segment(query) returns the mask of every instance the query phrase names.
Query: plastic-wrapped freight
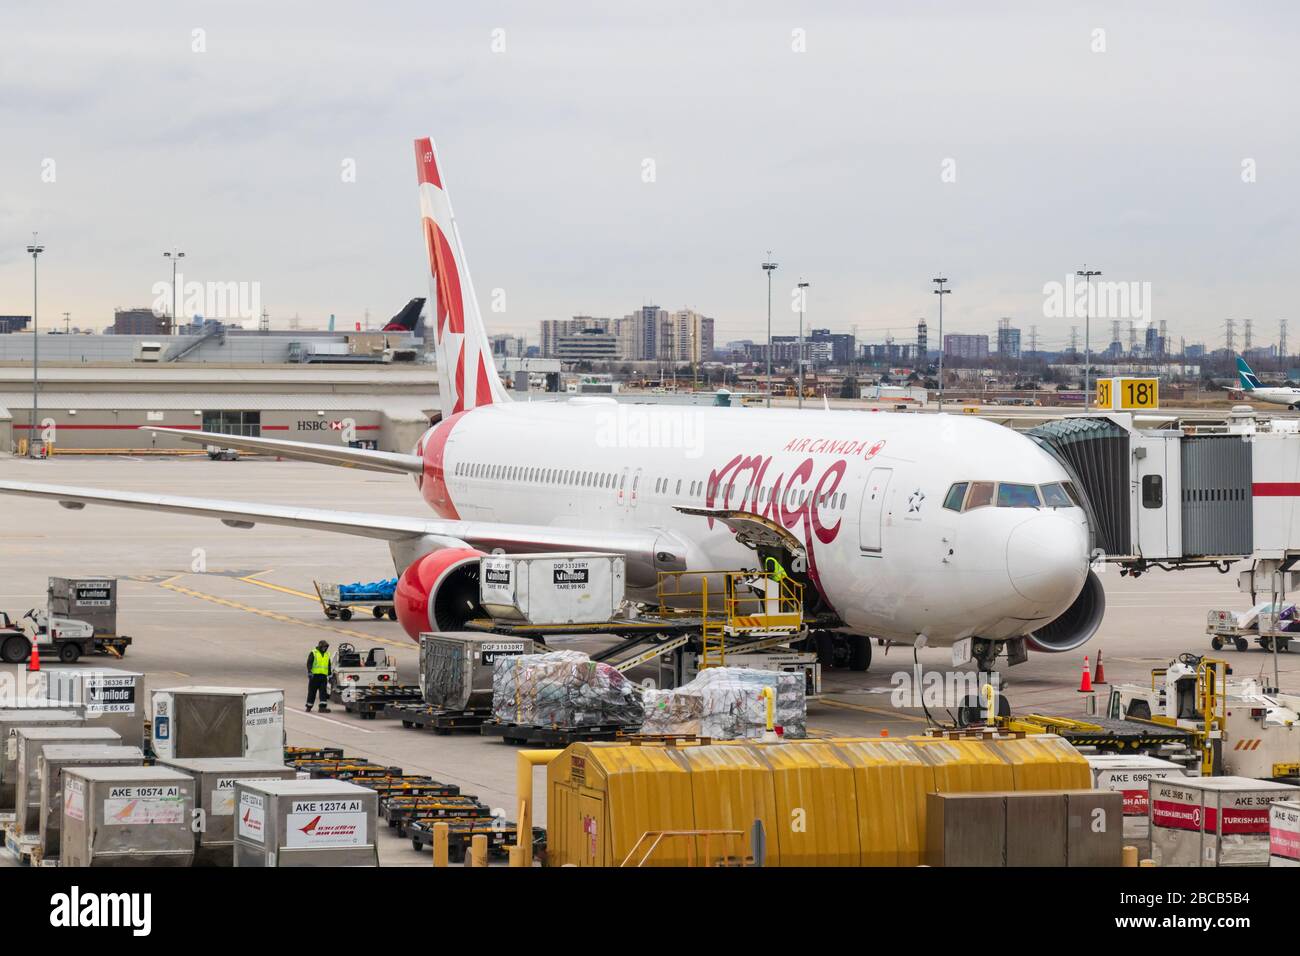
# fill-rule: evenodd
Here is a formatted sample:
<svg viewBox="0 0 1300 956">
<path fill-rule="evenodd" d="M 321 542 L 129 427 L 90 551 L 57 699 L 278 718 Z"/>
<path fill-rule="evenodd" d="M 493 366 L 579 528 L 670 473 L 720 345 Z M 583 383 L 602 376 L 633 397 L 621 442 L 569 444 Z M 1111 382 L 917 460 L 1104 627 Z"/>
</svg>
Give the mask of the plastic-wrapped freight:
<svg viewBox="0 0 1300 956">
<path fill-rule="evenodd" d="M 560 651 L 498 659 L 493 676 L 493 716 L 500 723 L 537 726 L 582 727 L 614 724 L 630 727 L 640 726 L 643 718 L 641 688 L 611 666 L 591 661 L 587 655 L 577 651 Z"/>
<path fill-rule="evenodd" d="M 645 719 L 641 729 L 644 734 L 692 734 L 719 739 L 760 738 L 766 729 L 766 702 L 761 688 L 772 687 L 776 692 L 774 723 L 782 728 L 786 738 L 806 737 L 806 708 L 804 674 L 744 668 L 707 668 L 690 682 L 676 689 L 645 691 Z"/>
</svg>

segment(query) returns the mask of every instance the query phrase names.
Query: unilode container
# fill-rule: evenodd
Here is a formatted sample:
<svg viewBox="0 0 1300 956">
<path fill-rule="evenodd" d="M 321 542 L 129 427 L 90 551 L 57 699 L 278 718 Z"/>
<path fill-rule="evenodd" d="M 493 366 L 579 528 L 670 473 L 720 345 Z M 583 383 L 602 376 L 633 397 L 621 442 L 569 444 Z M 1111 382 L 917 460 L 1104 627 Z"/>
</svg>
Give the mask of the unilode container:
<svg viewBox="0 0 1300 956">
<path fill-rule="evenodd" d="M 167 767 L 72 767 L 64 770 L 63 843 L 59 866 L 190 866 L 193 860 L 195 845 L 191 824 L 193 815 L 195 784 L 190 776 Z"/>
<path fill-rule="evenodd" d="M 1287 800 L 1273 803 L 1270 809 L 1269 832 L 1269 867 L 1300 867 L 1300 802 Z"/>
<path fill-rule="evenodd" d="M 1151 854 L 1158 866 L 1263 866 L 1270 862 L 1270 805 L 1277 801 L 1294 800 L 1300 793 L 1300 788 L 1264 780 L 1231 776 L 1217 777 L 1152 780 L 1150 785 Z"/>
<path fill-rule="evenodd" d="M 377 792 L 348 782 L 321 779 L 297 780 L 237 781 L 234 864 L 238 867 L 341 866 L 377 866 Z"/>
<path fill-rule="evenodd" d="M 18 751 L 16 742 L 10 744 L 10 734 L 13 728 L 27 726 L 82 726 L 85 719 L 74 709 L 0 709 L 0 814 L 12 813 L 15 807 L 16 795 L 15 779 L 17 771 L 16 763 Z"/>
<path fill-rule="evenodd" d="M 240 687 L 188 686 L 156 690 L 151 694 L 151 721 L 153 749 L 160 760 L 212 757 L 244 757 L 281 764 L 285 742 L 284 719 L 284 693 L 281 689 Z"/>
<path fill-rule="evenodd" d="M 42 748 L 38 764 L 41 796 L 38 831 L 42 857 L 46 860 L 56 859 L 61 853 L 63 802 L 63 771 L 69 767 L 88 766 L 144 766 L 144 754 L 140 747 L 130 746 L 76 745 L 47 745 Z"/>
<path fill-rule="evenodd" d="M 11 732 L 17 748 L 15 784 L 15 827 L 18 833 L 26 835 L 37 834 L 39 827 L 40 786 L 39 763 L 42 750 L 46 745 L 57 744 L 67 745 L 78 744 L 120 745 L 121 741 L 117 733 L 107 727 L 17 727 Z"/>
<path fill-rule="evenodd" d="M 448 710 L 487 709 L 492 706 L 494 663 L 500 658 L 534 653 L 534 642 L 529 639 L 505 637 L 472 632 L 426 633 L 420 636 L 420 686 L 424 701 L 428 704 Z"/>
<path fill-rule="evenodd" d="M 1122 793 L 1124 818 L 1123 835 L 1126 839 L 1146 840 L 1149 835 L 1149 784 L 1151 780 L 1177 779 L 1185 776 L 1184 768 L 1177 763 L 1139 754 L 1108 754 L 1104 755 L 1086 755 L 1093 777 L 1095 789 L 1115 791 Z"/>
<path fill-rule="evenodd" d="M 90 667 L 52 667 L 43 670 L 47 697 L 61 705 L 75 705 L 83 710 L 89 724 L 109 727 L 118 732 L 124 745 L 143 746 L 145 715 L 145 677 L 142 673 L 112 668 Z"/>
<path fill-rule="evenodd" d="M 609 620 L 622 607 L 625 591 L 625 558 L 621 555 L 596 552 L 568 552 L 486 556 L 480 559 L 480 603 L 492 617 L 541 625 L 596 623 Z"/>
<path fill-rule="evenodd" d="M 162 761 L 164 765 L 190 775 L 196 782 L 196 805 L 200 812 L 200 825 L 195 833 L 196 851 L 194 865 L 209 866 L 233 866 L 234 814 L 237 782 L 244 780 L 295 779 L 297 771 L 280 763 L 244 758 L 195 758 Z"/>
</svg>

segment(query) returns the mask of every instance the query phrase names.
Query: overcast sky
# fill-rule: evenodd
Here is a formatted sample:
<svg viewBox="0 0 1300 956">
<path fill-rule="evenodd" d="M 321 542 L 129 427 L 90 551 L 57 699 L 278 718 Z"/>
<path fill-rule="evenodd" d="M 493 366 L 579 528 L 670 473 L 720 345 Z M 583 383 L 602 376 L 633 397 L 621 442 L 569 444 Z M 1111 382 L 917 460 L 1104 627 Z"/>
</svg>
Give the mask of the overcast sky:
<svg viewBox="0 0 1300 956">
<path fill-rule="evenodd" d="M 1042 347 L 1061 347 L 1077 320 L 1045 317 L 1043 285 L 1087 264 L 1114 280 L 1152 283 L 1152 319 L 1168 321 L 1171 337 L 1222 345 L 1224 318 L 1254 319 L 1256 344 L 1273 340 L 1294 299 L 1300 123 L 1294 3 L 694 3 L 195 2 L 45 2 L 0 7 L 0 314 L 31 312 L 30 232 L 41 232 L 41 316 L 102 327 L 116 306 L 149 305 L 154 283 L 170 275 L 160 253 L 174 243 L 186 252 L 187 280 L 256 282 L 273 322 L 384 319 L 427 288 L 411 140 L 436 138 L 480 299 L 492 331 L 524 332 L 534 342 L 539 319 L 624 314 L 645 303 L 714 315 L 720 340 L 764 335 L 766 290 L 760 264 L 772 249 L 777 331 L 793 331 L 790 287 L 808 279 L 808 324 L 910 340 L 916 317 L 937 314 L 930 277 L 946 273 L 945 331 L 992 332 L 1001 315 L 1037 329 Z M 504 289 L 505 312 L 488 311 L 491 289 Z"/>
</svg>

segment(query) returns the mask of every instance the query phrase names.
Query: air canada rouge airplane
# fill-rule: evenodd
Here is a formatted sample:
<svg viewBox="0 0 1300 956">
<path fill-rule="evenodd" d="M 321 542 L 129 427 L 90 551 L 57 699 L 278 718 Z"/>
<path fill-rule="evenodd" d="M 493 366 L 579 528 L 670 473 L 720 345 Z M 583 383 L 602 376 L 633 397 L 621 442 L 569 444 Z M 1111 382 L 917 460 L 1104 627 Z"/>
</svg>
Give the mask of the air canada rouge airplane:
<svg viewBox="0 0 1300 956">
<path fill-rule="evenodd" d="M 92 504 L 212 518 L 239 529 L 265 523 L 386 540 L 400 576 L 396 600 L 399 622 L 413 639 L 428 630 L 453 630 L 478 615 L 478 558 L 489 552 L 600 551 L 625 555 L 630 598 L 652 600 L 660 571 L 754 568 L 773 555 L 801 582 L 820 651 L 859 670 L 870 665 L 871 637 L 890 643 L 957 648 L 987 668 L 1003 650 L 1012 664 L 1024 660 L 1028 649 L 1058 652 L 1078 648 L 1096 632 L 1104 610 L 1103 588 L 1091 568 L 1087 511 L 1061 463 L 1029 438 L 1005 427 L 967 416 L 616 403 L 608 398 L 513 402 L 496 372 L 441 165 L 431 139 L 415 141 L 422 226 L 428 257 L 442 415 L 409 454 L 155 427 L 182 440 L 339 466 L 410 475 L 434 516 L 406 517 L 20 482 L 0 482 L 0 493 L 52 499 L 73 510 Z"/>
</svg>

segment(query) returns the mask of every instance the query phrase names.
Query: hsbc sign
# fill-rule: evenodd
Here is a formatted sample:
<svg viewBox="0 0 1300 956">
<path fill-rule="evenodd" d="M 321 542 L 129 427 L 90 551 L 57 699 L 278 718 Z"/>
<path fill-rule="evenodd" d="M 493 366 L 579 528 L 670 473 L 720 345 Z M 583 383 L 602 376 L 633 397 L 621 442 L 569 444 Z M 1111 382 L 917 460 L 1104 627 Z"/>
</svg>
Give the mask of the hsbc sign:
<svg viewBox="0 0 1300 956">
<path fill-rule="evenodd" d="M 296 424 L 297 430 L 304 431 L 323 431 L 327 430 L 342 431 L 346 429 L 349 424 L 349 420 L 333 420 L 316 419 L 312 420 L 299 420 Z"/>
</svg>

